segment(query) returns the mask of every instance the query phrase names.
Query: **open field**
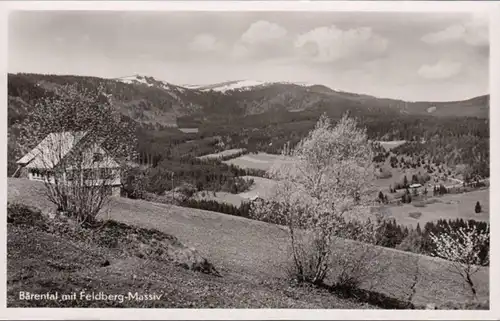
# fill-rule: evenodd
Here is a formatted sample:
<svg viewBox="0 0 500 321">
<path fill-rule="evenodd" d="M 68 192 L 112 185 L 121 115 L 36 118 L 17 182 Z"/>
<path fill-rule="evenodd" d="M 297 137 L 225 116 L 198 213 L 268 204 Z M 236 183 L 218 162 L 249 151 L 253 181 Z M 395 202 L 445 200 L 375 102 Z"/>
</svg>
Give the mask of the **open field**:
<svg viewBox="0 0 500 321">
<path fill-rule="evenodd" d="M 276 183 L 275 181 L 267 178 L 258 177 L 250 176 L 244 176 L 241 178 L 248 179 L 253 179 L 254 183 L 252 187 L 246 192 L 238 194 L 242 197 L 246 199 L 250 199 L 254 197 L 259 197 L 266 198 L 271 192 Z"/>
<path fill-rule="evenodd" d="M 276 162 L 288 162 L 280 155 L 275 155 L 260 152 L 256 154 L 251 154 L 243 155 L 239 157 L 226 161 L 225 163 L 234 165 L 243 168 L 252 168 L 257 169 L 266 170 L 270 169 L 272 165 Z"/>
<path fill-rule="evenodd" d="M 123 198 L 115 198 L 102 216 L 128 224 L 148 228 L 154 228 L 177 237 L 185 245 L 194 247 L 205 257 L 216 266 L 224 277 L 233 276 L 246 280 L 272 280 L 285 276 L 285 268 L 289 265 L 288 248 L 288 232 L 275 225 L 217 213 Z M 435 258 L 389 249 L 373 247 L 382 251 L 376 262 L 385 262 L 389 265 L 380 272 L 376 283 L 369 279 L 362 286 L 397 298 L 406 299 L 413 283 L 415 267 L 419 265 L 419 274 L 413 301 L 416 304 L 459 302 L 467 301 L 469 297 L 467 290 L 457 278 L 448 271 L 449 262 Z M 8 199 L 45 209 L 52 209 L 53 205 L 43 198 L 43 186 L 38 183 L 21 179 L 8 178 Z M 481 300 L 488 299 L 489 268 L 481 268 L 474 280 L 478 286 L 478 295 Z M 338 243 L 338 251 L 346 251 L 345 246 L 359 246 L 353 242 L 342 240 Z"/>
<path fill-rule="evenodd" d="M 423 207 L 417 207 L 412 204 L 405 204 L 401 206 L 395 206 L 389 207 L 390 212 L 399 224 L 415 226 L 419 223 L 422 228 L 426 222 L 435 221 L 439 219 L 455 219 L 460 218 L 465 219 L 473 219 L 479 221 L 489 221 L 489 189 L 481 190 L 459 194 L 449 194 L 439 197 L 432 197 L 433 201 Z M 482 212 L 477 214 L 474 211 L 475 205 L 478 200 L 482 207 Z M 421 212 L 422 214 L 417 220 L 408 215 L 413 212 Z"/>
<path fill-rule="evenodd" d="M 260 197 L 265 198 L 270 192 L 272 188 L 276 183 L 273 180 L 265 178 L 253 176 L 243 176 L 240 178 L 247 179 L 253 179 L 254 183 L 248 191 L 241 193 L 237 194 L 233 194 L 226 192 L 216 192 L 214 197 L 214 193 L 209 191 L 201 192 L 197 192 L 193 198 L 198 199 L 212 200 L 225 203 L 231 204 L 235 206 L 240 206 L 242 202 L 246 201 L 250 201 L 253 197 Z"/>
<path fill-rule="evenodd" d="M 405 143 L 407 141 L 405 140 L 399 140 L 395 141 L 378 141 L 385 150 L 388 151 L 397 147 Z"/>
<path fill-rule="evenodd" d="M 217 153 L 210 154 L 197 157 L 199 159 L 215 159 L 228 156 L 234 155 L 240 153 L 244 151 L 243 149 L 228 149 L 230 150 L 225 150 L 221 152 Z"/>
<path fill-rule="evenodd" d="M 179 128 L 180 131 L 184 133 L 198 133 L 199 131 L 199 129 L 197 128 Z"/>
<path fill-rule="evenodd" d="M 421 168 L 412 169 L 414 168 L 409 169 L 405 169 L 404 171 L 399 168 L 392 168 L 388 166 L 383 167 L 388 171 L 390 171 L 392 175 L 391 177 L 383 178 L 377 178 L 374 183 L 377 187 L 385 193 L 389 191 L 389 186 L 393 187 L 398 183 L 402 183 L 405 176 L 411 181 L 412 175 L 427 172 Z"/>
</svg>

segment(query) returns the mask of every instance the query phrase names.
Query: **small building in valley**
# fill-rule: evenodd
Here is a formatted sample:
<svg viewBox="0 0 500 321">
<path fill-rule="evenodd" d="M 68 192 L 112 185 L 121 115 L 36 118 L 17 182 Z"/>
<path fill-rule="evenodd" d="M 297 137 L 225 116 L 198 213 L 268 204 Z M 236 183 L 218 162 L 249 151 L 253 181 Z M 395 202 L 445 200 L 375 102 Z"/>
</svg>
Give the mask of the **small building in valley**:
<svg viewBox="0 0 500 321">
<path fill-rule="evenodd" d="M 413 194 L 416 195 L 420 194 L 422 190 L 423 186 L 423 185 L 419 183 L 414 183 L 416 184 L 411 184 L 409 187 L 412 191 Z"/>
<path fill-rule="evenodd" d="M 53 184 L 63 184 L 87 187 L 104 187 L 107 193 L 114 196 L 119 196 L 121 188 L 120 173 L 120 165 L 109 155 L 107 151 L 94 141 L 90 139 L 88 133 L 84 131 L 78 132 L 63 132 L 51 133 L 44 138 L 38 145 L 17 161 L 19 175 L 29 179 L 46 182 Z"/>
</svg>

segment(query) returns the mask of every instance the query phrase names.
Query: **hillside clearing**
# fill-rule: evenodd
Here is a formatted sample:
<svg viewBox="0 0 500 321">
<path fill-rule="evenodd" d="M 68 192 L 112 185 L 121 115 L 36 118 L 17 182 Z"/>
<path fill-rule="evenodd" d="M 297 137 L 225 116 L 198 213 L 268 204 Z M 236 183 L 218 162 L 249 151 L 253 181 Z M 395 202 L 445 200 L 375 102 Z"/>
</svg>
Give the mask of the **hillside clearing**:
<svg viewBox="0 0 500 321">
<path fill-rule="evenodd" d="M 199 129 L 197 128 L 179 128 L 180 131 L 184 133 L 198 133 L 199 131 Z"/>
<path fill-rule="evenodd" d="M 405 141 L 407 140 L 397 140 L 393 141 L 378 141 L 383 148 L 387 151 L 389 151 L 407 142 Z"/>
<path fill-rule="evenodd" d="M 168 234 L 174 235 L 184 244 L 195 248 L 218 268 L 222 275 L 241 275 L 245 278 L 273 279 L 285 276 L 285 269 L 289 263 L 287 254 L 288 244 L 288 236 L 285 230 L 275 225 L 217 213 L 122 198 L 115 198 L 102 216 L 128 224 L 146 228 L 154 228 Z M 414 281 L 414 271 L 418 261 L 420 275 L 415 289 L 414 304 L 457 302 L 466 302 L 469 298 L 469 294 L 458 278 L 448 272 L 449 262 L 435 258 L 389 249 L 382 249 L 378 262 L 391 262 L 380 274 L 378 280 L 370 280 L 361 286 L 401 299 L 406 299 L 410 288 Z M 43 196 L 43 185 L 27 180 L 8 178 L 8 198 L 10 202 L 20 202 L 47 210 L 54 208 Z M 474 280 L 477 285 L 479 299 L 483 300 L 488 298 L 489 288 L 489 268 L 482 268 L 475 276 Z M 339 244 L 339 251 L 344 251 L 346 246 L 351 246 L 352 242 L 345 241 Z M 335 265 L 331 268 L 335 272 Z"/>
<path fill-rule="evenodd" d="M 243 168 L 248 168 L 266 170 L 270 169 L 272 165 L 276 162 L 288 162 L 288 160 L 281 155 L 277 155 L 260 152 L 256 154 L 251 154 L 243 155 L 239 157 L 226 161 L 223 163 L 234 165 Z"/>
<path fill-rule="evenodd" d="M 489 189 L 486 189 L 458 194 L 447 194 L 443 196 L 433 198 L 423 207 L 416 207 L 412 204 L 405 204 L 401 206 L 393 206 L 388 208 L 398 224 L 409 225 L 416 227 L 418 222 L 422 228 L 428 221 L 436 221 L 439 219 L 454 219 L 461 218 L 465 220 L 470 219 L 478 221 L 489 221 L 490 210 L 489 209 Z M 477 201 L 481 203 L 482 213 L 475 213 L 474 209 Z M 421 212 L 422 214 L 417 220 L 408 215 L 412 212 Z"/>
<path fill-rule="evenodd" d="M 200 159 L 216 159 L 224 157 L 230 156 L 241 153 L 245 150 L 241 149 L 228 149 L 230 150 L 225 150 L 218 153 L 216 153 L 200 156 L 196 158 Z"/>
</svg>

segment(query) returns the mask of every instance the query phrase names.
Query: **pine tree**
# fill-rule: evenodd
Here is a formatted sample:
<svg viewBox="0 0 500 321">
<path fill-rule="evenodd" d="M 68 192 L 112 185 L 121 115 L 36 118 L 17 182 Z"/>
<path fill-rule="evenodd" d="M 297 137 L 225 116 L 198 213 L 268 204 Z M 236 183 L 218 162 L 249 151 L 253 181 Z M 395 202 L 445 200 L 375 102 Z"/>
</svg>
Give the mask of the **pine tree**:
<svg viewBox="0 0 500 321">
<path fill-rule="evenodd" d="M 423 234 L 422 233 L 421 228 L 419 223 L 417 223 L 416 231 L 418 234 L 419 235 Z"/>
<path fill-rule="evenodd" d="M 475 206 L 475 213 L 480 213 L 482 212 L 482 208 L 479 202 L 478 200 Z"/>
</svg>

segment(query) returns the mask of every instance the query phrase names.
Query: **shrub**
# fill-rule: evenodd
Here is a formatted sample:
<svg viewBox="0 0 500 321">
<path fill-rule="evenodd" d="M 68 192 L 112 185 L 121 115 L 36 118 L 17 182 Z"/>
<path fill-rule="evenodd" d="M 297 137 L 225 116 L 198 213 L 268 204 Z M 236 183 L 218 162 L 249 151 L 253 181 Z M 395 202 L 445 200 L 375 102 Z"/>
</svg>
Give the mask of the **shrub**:
<svg viewBox="0 0 500 321">
<path fill-rule="evenodd" d="M 422 253 L 423 245 L 423 238 L 422 234 L 417 232 L 413 230 L 405 237 L 401 243 L 396 246 L 396 250 L 397 249 L 404 251 L 415 253 Z"/>
<path fill-rule="evenodd" d="M 387 179 L 392 177 L 393 175 L 391 171 L 385 168 L 380 168 L 380 171 L 375 175 L 380 179 Z"/>
<path fill-rule="evenodd" d="M 413 201 L 412 204 L 415 207 L 426 207 L 426 203 L 423 201 Z"/>
<path fill-rule="evenodd" d="M 382 262 L 378 259 L 382 253 L 382 249 L 368 244 L 352 244 L 341 250 L 337 250 L 332 257 L 332 272 L 335 276 L 335 281 L 333 287 L 344 295 L 350 296 L 360 289 L 363 283 L 368 282 L 377 283 L 377 279 L 385 268 L 389 262 Z"/>
<path fill-rule="evenodd" d="M 22 204 L 16 203 L 12 204 L 7 204 L 7 223 L 17 225 L 36 226 L 34 227 L 46 228 L 46 220 L 42 213 L 39 209 Z"/>
<path fill-rule="evenodd" d="M 422 216 L 422 213 L 420 212 L 411 212 L 408 214 L 411 218 L 418 219 Z"/>
<path fill-rule="evenodd" d="M 427 204 L 429 204 L 442 203 L 442 200 L 435 198 L 431 198 L 427 200 L 424 202 Z"/>
</svg>

